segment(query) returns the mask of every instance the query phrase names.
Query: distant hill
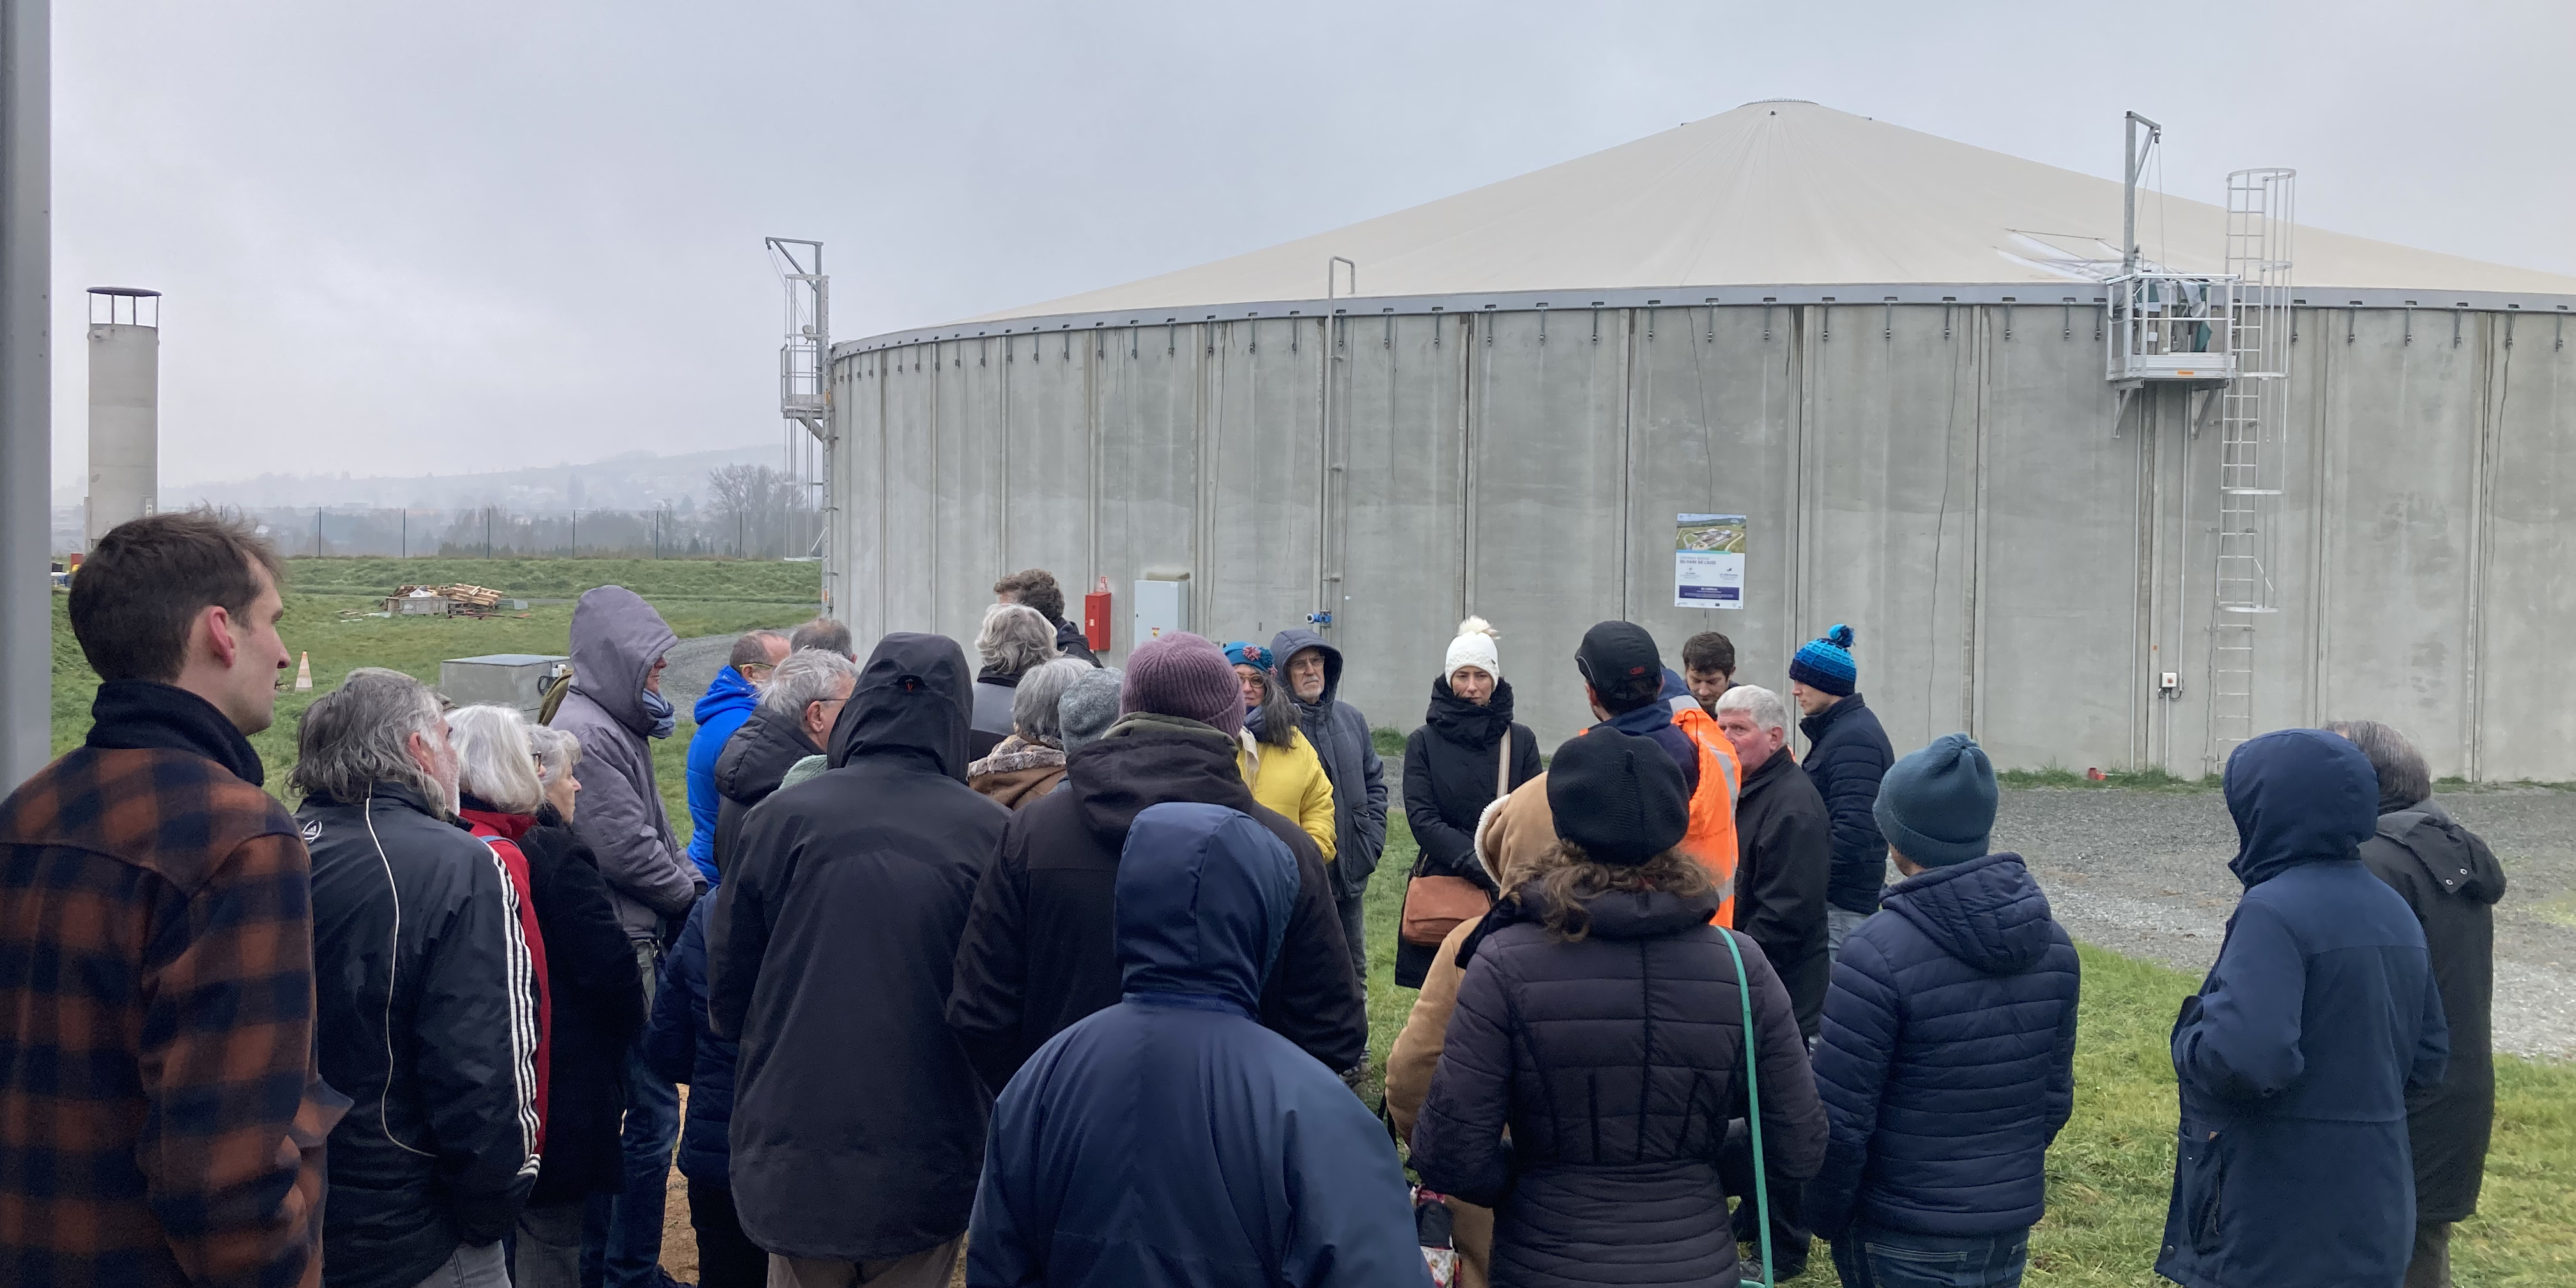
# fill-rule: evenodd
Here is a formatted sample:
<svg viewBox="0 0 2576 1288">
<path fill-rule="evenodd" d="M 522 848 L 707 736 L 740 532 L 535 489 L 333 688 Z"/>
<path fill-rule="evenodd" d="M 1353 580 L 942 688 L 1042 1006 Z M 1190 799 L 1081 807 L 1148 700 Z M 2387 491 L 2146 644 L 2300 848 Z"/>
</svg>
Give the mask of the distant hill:
<svg viewBox="0 0 2576 1288">
<path fill-rule="evenodd" d="M 206 504 L 250 509 L 311 506 L 448 509 L 493 505 L 523 511 L 605 508 L 646 509 L 668 502 L 703 503 L 708 471 L 730 464 L 780 464 L 781 446 L 772 443 L 671 455 L 632 451 L 591 462 L 406 477 L 368 477 L 265 474 L 253 478 L 191 484 L 164 484 L 160 503 L 165 510 Z M 83 500 L 76 487 L 56 490 L 54 507 L 77 510 Z"/>
</svg>

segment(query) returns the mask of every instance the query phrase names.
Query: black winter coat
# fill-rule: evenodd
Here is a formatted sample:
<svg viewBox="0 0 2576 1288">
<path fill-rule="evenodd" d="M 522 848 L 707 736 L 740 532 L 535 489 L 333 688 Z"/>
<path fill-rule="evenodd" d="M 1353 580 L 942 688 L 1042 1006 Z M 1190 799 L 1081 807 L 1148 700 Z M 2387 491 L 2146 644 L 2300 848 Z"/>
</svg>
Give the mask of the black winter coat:
<svg viewBox="0 0 2576 1288">
<path fill-rule="evenodd" d="M 712 777 L 718 794 L 718 816 L 712 852 L 720 880 L 728 870 L 729 859 L 744 817 L 778 788 L 786 772 L 798 761 L 824 751 L 810 742 L 797 724 L 772 718 L 769 712 L 756 710 L 742 724 L 718 756 Z"/>
<path fill-rule="evenodd" d="M 1412 1161 L 1428 1188 L 1496 1208 L 1490 1271 L 1492 1285 L 1735 1284 L 1739 1260 L 1718 1169 L 1729 1122 L 1747 1115 L 1747 1051 L 1757 1062 L 1767 1163 L 1774 1185 L 1812 1176 L 1823 1156 L 1827 1128 L 1786 992 L 1751 939 L 1706 924 L 1720 902 L 1714 890 L 1690 901 L 1662 892 L 1602 894 L 1584 904 L 1593 919 L 1586 939 L 1560 944 L 1531 919 L 1544 904 L 1536 882 L 1498 908 L 1472 949 L 1440 1060 L 1412 1136 Z M 1748 1042 L 1734 959 L 1721 935 L 1733 935 L 1751 987 L 1756 1032 Z"/>
<path fill-rule="evenodd" d="M 380 781 L 358 802 L 311 796 L 296 814 L 312 856 L 317 1053 L 322 1078 L 353 1101 L 328 1140 L 323 1282 L 329 1288 L 412 1288 L 445 1262 L 461 1244 L 489 1245 L 511 1229 L 538 1173 L 534 1053 L 538 1022 L 531 964 L 516 921 L 516 892 L 494 851 L 461 827 L 435 817 L 421 795 L 406 786 Z"/>
<path fill-rule="evenodd" d="M 949 1240 L 967 1228 L 990 1100 L 942 1016 L 957 944 L 976 885 L 1012 814 L 965 786 L 969 672 L 959 645 L 944 637 L 896 632 L 878 643 L 833 731 L 827 771 L 767 799 L 744 820 L 736 868 L 721 882 L 708 930 L 710 1028 L 741 1043 L 729 1138 L 735 1206 L 744 1232 L 763 1249 L 785 1256 L 846 1261 L 898 1259 Z"/>
<path fill-rule="evenodd" d="M 2358 847 L 2362 863 L 2403 897 L 2422 926 L 2449 1033 L 2450 1062 L 2439 1086 L 2408 1098 L 2408 1131 L 2416 1180 L 2419 1221 L 2462 1221 L 2475 1212 L 2491 1135 L 2494 1105 L 2491 1007 L 2493 988 L 2493 908 L 2506 891 L 2506 873 L 2486 844 L 2430 799 L 2378 815 L 2376 834 Z"/>
<path fill-rule="evenodd" d="M 1425 725 L 1409 734 L 1403 761 L 1403 797 L 1407 823 L 1417 846 L 1417 860 L 1407 877 L 1444 876 L 1466 879 L 1492 895 L 1498 893 L 1473 848 L 1474 829 L 1483 810 L 1494 799 L 1500 750 L 1508 733 L 1512 763 L 1509 787 L 1516 787 L 1543 772 L 1536 736 L 1527 726 L 1512 723 L 1513 695 L 1508 681 L 1498 681 L 1488 704 L 1480 707 L 1454 695 L 1445 676 L 1436 679 Z M 1438 948 L 1398 940 L 1394 982 L 1401 987 L 1419 989 Z"/>
<path fill-rule="evenodd" d="M 1876 716 L 1857 691 L 1820 713 L 1803 718 L 1799 728 L 1811 744 L 1803 766 L 1826 806 L 1832 834 L 1832 871 L 1828 896 L 1831 906 L 1858 913 L 1875 912 L 1887 872 L 1887 847 L 1873 814 L 1881 779 L 1894 761 L 1893 750 Z"/>
<path fill-rule="evenodd" d="M 677 1158 L 680 1171 L 694 1182 L 729 1188 L 729 1135 L 739 1043 L 716 1035 L 708 1021 L 706 930 L 715 900 L 702 899 L 662 963 L 662 976 L 641 1052 L 656 1076 L 690 1088 Z"/>
<path fill-rule="evenodd" d="M 2019 856 L 1998 853 L 1923 872 L 1888 889 L 1885 909 L 1852 932 L 1835 966 L 1814 1073 L 1832 1125 L 1826 1165 L 1807 1191 L 1805 1214 L 1817 1234 L 1838 1235 L 1852 1220 L 1930 1235 L 1968 1237 L 2000 1234 L 2034 1225 L 2044 1212 L 2045 1152 L 2071 1114 L 2080 968 L 2075 950 Z"/>
<path fill-rule="evenodd" d="M 1083 661 L 1097 669 L 1102 665 L 1088 644 L 1086 635 L 1080 623 L 1071 620 L 1056 623 L 1056 644 L 1062 657 Z"/>
<path fill-rule="evenodd" d="M 1325 662 L 1325 686 L 1316 703 L 1293 702 L 1301 728 L 1313 745 L 1331 783 L 1336 815 L 1337 853 L 1329 868 L 1335 895 L 1343 900 L 1364 892 L 1382 854 L 1387 830 L 1388 792 L 1369 724 L 1363 712 L 1339 699 L 1343 670 L 1343 655 L 1314 631 L 1299 628 L 1277 632 L 1271 645 L 1284 683 L 1286 663 L 1294 654 L 1308 648 L 1320 649 Z M 1260 727 L 1256 712 L 1248 726 L 1258 733 Z"/>
<path fill-rule="evenodd" d="M 983 878 L 956 960 L 955 985 L 946 1013 L 989 1087 L 998 1091 L 1045 1042 L 1080 1019 L 1120 1001 L 1121 971 L 1115 940 L 1114 889 L 1123 851 L 1136 816 L 1150 805 L 1178 801 L 1222 805 L 1248 814 L 1281 838 L 1297 858 L 1300 879 L 1297 903 L 1275 965 L 1261 988 L 1259 1020 L 1338 1073 L 1357 1066 L 1367 1054 L 1367 1017 L 1319 850 L 1297 824 L 1256 803 L 1237 766 L 1234 741 L 1198 722 L 1139 714 L 1123 719 L 1099 740 L 1068 757 L 1067 786 L 1010 815 L 998 859 Z"/>
<path fill-rule="evenodd" d="M 644 993 L 634 954 L 592 853 L 549 804 L 538 811 L 538 823 L 517 842 L 529 863 L 531 892 L 546 952 L 550 1001 L 548 1108 L 540 1171 L 529 1201 L 531 1206 L 548 1206 L 618 1189 L 623 1182 L 619 1135 L 624 1107 L 623 1058 L 644 1021 Z"/>
<path fill-rule="evenodd" d="M 1736 874 L 1735 927 L 1759 942 L 1790 996 L 1803 1035 L 1812 1040 L 1818 1032 L 1831 972 L 1826 916 L 1831 854 L 1830 826 L 1823 801 L 1810 780 L 1783 747 L 1742 778 L 1735 818 L 1739 852 Z"/>
</svg>

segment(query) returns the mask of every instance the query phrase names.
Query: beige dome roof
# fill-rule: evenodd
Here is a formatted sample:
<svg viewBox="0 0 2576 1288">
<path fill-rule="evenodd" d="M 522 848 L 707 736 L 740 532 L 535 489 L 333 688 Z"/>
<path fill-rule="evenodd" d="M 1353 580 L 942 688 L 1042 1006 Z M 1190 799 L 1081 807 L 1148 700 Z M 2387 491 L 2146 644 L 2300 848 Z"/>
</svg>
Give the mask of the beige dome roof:
<svg viewBox="0 0 2576 1288">
<path fill-rule="evenodd" d="M 972 319 L 980 321 L 1321 297 L 1328 256 L 1354 259 L 1366 297 L 1764 285 L 2096 282 L 2119 256 L 2121 189 L 2119 183 L 2006 155 L 1800 101 L 1757 103 L 1498 183 L 1323 233 L 1187 269 Z M 2305 227 L 2291 248 L 2299 294 L 2343 288 L 2576 296 L 2576 278 L 2493 264 Z M 2220 272 L 2225 212 L 2211 203 L 2141 194 L 2140 240 L 2147 255 L 2180 272 Z"/>
</svg>

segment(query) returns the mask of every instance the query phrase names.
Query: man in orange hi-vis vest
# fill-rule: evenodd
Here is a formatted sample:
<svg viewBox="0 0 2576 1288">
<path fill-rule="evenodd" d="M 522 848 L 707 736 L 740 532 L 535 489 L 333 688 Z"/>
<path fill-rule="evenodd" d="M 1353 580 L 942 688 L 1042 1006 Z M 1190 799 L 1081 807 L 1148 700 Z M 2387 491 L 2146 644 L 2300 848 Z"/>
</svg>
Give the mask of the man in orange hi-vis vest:
<svg viewBox="0 0 2576 1288">
<path fill-rule="evenodd" d="M 1625 621 L 1604 621 L 1586 632 L 1576 658 L 1596 718 L 1608 727 L 1656 741 L 1681 767 L 1690 796 L 1690 826 L 1682 847 L 1702 864 L 1725 897 L 1715 919 L 1718 925 L 1732 925 L 1732 883 L 1738 851 L 1733 812 L 1741 778 L 1731 742 L 1661 662 L 1655 641 L 1643 627 Z"/>
</svg>

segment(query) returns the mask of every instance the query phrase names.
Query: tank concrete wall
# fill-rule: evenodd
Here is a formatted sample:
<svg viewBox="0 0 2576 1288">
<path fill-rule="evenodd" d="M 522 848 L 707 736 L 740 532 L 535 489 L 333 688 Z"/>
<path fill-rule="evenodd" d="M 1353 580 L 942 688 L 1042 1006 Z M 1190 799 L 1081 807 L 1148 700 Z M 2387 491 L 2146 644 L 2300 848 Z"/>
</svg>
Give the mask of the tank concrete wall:
<svg viewBox="0 0 2576 1288">
<path fill-rule="evenodd" d="M 1358 299 L 1340 316 L 1243 318 L 954 339 L 845 352 L 835 360 L 835 608 L 861 635 L 925 628 L 970 641 L 995 578 L 1024 566 L 1051 568 L 1074 599 L 1102 574 L 1122 599 L 1139 576 L 1189 576 L 1194 628 L 1219 640 L 1267 636 L 1322 611 L 1348 660 L 1343 694 L 1381 726 L 1415 727 L 1454 623 L 1469 611 L 1494 620 L 1521 717 L 1552 743 L 1590 722 L 1571 653 L 1591 622 L 1621 615 L 1651 628 L 1674 664 L 1689 633 L 1718 628 L 1736 640 L 1745 681 L 1782 689 L 1793 649 L 1837 621 L 1855 626 L 1863 689 L 1902 750 L 1954 729 L 1973 732 L 2003 765 L 2209 770 L 2227 748 L 2211 721 L 2213 629 L 2254 623 L 2254 728 L 2377 717 L 2416 738 L 2440 775 L 2576 780 L 2576 732 L 2551 716 L 2576 690 L 2555 645 L 2576 627 L 2564 518 L 2576 512 L 2576 356 L 2555 316 L 2462 310 L 2452 310 L 2301 309 L 2273 542 L 2277 613 L 2221 616 L 2213 606 L 2218 432 L 2210 396 L 2166 387 L 2123 403 L 2102 377 L 2098 311 L 2042 305 L 1869 303 L 1382 313 Z M 1748 516 L 1748 590 L 1742 611 L 1672 608 L 1672 516 L 1685 511 Z"/>
</svg>

